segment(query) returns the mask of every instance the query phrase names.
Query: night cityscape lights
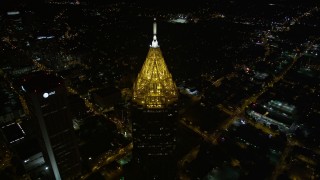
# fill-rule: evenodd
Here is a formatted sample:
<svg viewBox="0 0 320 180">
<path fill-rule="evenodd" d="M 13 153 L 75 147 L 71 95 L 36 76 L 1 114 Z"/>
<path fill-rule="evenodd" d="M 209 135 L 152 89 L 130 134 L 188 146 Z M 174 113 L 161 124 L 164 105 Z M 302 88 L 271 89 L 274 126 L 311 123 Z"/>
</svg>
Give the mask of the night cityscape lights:
<svg viewBox="0 0 320 180">
<path fill-rule="evenodd" d="M 22 179 L 31 180 L 195 180 L 254 179 L 287 180 L 320 180 L 320 0 L 189 0 L 159 1 L 111 0 L 0 0 L 0 180 Z"/>
</svg>

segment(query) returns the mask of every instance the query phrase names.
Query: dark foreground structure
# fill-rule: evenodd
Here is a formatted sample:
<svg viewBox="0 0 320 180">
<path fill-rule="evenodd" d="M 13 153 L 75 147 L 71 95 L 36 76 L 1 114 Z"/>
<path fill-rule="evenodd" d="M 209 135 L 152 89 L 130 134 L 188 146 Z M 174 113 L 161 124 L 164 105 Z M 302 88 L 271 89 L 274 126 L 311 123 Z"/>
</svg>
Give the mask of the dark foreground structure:
<svg viewBox="0 0 320 180">
<path fill-rule="evenodd" d="M 80 175 L 80 157 L 76 141 L 72 123 L 72 120 L 67 107 L 67 95 L 66 88 L 64 85 L 63 79 L 47 72 L 36 72 L 23 79 L 22 86 L 23 91 L 25 91 L 25 98 L 32 119 L 34 123 L 34 128 L 38 136 L 42 150 L 42 152 L 52 174 L 52 179 L 66 179 L 75 177 Z"/>
</svg>

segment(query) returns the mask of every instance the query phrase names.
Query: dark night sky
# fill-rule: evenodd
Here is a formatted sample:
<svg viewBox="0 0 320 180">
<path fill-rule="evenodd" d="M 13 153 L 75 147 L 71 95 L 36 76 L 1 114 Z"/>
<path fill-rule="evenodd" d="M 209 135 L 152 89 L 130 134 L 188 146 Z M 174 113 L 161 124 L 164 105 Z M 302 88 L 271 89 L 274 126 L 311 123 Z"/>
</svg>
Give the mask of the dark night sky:
<svg viewBox="0 0 320 180">
<path fill-rule="evenodd" d="M 86 2 L 89 4 L 101 5 L 106 4 L 118 2 L 136 2 L 148 7 L 148 6 L 158 8 L 172 8 L 172 7 L 176 8 L 193 7 L 196 5 L 202 4 L 207 1 L 213 1 L 211 0 L 203 0 L 199 1 L 195 0 L 151 0 L 147 1 L 143 0 L 80 0 L 80 2 Z M 22 8 L 26 6 L 34 7 L 39 7 L 46 0 L 0 0 L 0 10 L 4 11 L 9 10 L 21 9 Z M 68 1 L 66 0 L 61 0 L 64 1 Z M 56 0 L 54 1 L 58 1 L 60 0 Z"/>
<path fill-rule="evenodd" d="M 81 2 L 86 2 L 89 4 L 93 4 L 100 5 L 112 3 L 117 2 L 136 2 L 145 6 L 149 6 L 159 8 L 177 8 L 177 9 L 181 8 L 199 6 L 197 5 L 205 4 L 205 2 L 210 2 L 214 3 L 216 1 L 222 1 L 220 0 L 147 0 L 149 1 L 143 0 L 78 0 Z M 43 2 L 45 2 L 45 0 L 0 0 L 0 10 L 9 10 L 24 7 L 25 5 L 32 6 L 38 6 Z M 232 2 L 240 4 L 242 3 L 247 4 L 251 4 L 251 2 L 255 4 L 259 3 L 263 4 L 268 3 L 276 3 L 289 2 L 294 4 L 296 3 L 300 4 L 303 2 L 300 0 L 258 0 L 260 1 L 254 0 L 235 0 L 231 1 L 232 0 L 226 2 Z M 303 3 L 317 2 L 319 0 L 304 0 Z M 63 1 L 68 1 L 66 0 L 60 0 Z M 56 1 L 60 1 L 58 0 L 53 0 Z"/>
</svg>

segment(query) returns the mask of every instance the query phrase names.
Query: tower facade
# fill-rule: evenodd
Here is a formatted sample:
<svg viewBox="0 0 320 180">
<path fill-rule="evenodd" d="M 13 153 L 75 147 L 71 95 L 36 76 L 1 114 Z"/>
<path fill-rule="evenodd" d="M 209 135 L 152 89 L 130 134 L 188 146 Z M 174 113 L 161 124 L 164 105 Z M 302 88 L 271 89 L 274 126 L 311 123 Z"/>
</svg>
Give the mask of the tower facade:
<svg viewBox="0 0 320 180">
<path fill-rule="evenodd" d="M 80 175 L 80 157 L 75 136 L 71 117 L 68 109 L 66 88 L 64 85 L 63 79 L 47 72 L 36 72 L 23 79 L 21 88 L 22 88 L 31 117 L 33 121 L 35 131 L 38 135 L 38 138 L 40 142 L 42 151 L 46 162 L 50 167 L 48 169 L 52 174 L 52 178 L 57 180 L 64 179 L 70 179 Z"/>
<path fill-rule="evenodd" d="M 132 112 L 133 144 L 133 159 L 139 164 L 140 170 L 140 179 L 173 179 L 175 171 L 175 167 L 173 159 L 173 155 L 175 148 L 175 130 L 177 115 L 175 107 L 175 104 L 178 99 L 178 92 L 175 84 L 163 58 L 156 36 L 157 30 L 156 22 L 153 23 L 153 40 L 145 61 L 139 74 L 138 75 L 133 87 L 133 101 L 135 105 Z"/>
</svg>

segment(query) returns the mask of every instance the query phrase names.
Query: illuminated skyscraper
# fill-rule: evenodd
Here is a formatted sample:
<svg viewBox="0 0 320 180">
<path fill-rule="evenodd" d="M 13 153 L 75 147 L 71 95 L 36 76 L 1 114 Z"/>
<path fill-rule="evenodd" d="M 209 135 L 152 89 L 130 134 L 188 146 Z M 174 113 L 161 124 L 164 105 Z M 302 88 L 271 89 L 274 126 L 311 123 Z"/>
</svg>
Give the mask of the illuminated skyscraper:
<svg viewBox="0 0 320 180">
<path fill-rule="evenodd" d="M 72 178 L 80 174 L 80 157 L 76 141 L 71 117 L 68 110 L 67 101 L 67 95 L 66 88 L 64 85 L 63 79 L 47 72 L 36 72 L 23 79 L 21 89 L 26 92 L 24 93 L 27 105 L 32 119 L 34 123 L 35 130 L 38 135 L 43 154 L 46 162 L 50 167 L 47 169 L 52 172 L 52 175 L 55 180 Z"/>
<path fill-rule="evenodd" d="M 177 114 L 175 108 L 175 104 L 178 98 L 178 92 L 175 84 L 163 58 L 156 36 L 157 30 L 156 22 L 153 23 L 153 40 L 145 61 L 133 87 L 133 100 L 135 107 L 132 113 L 133 131 L 133 157 L 138 164 L 140 164 L 140 171 L 141 179 L 173 179 L 175 170 L 174 169 L 173 155 L 175 148 L 175 127 Z"/>
<path fill-rule="evenodd" d="M 168 70 L 160 49 L 157 39 L 156 34 L 157 33 L 156 22 L 154 22 L 153 27 L 153 40 L 148 53 L 145 61 L 134 85 L 133 90 L 133 101 L 147 109 L 158 109 L 165 108 L 176 101 L 178 97 L 177 90 L 175 83 L 173 82 L 171 74 Z"/>
</svg>

